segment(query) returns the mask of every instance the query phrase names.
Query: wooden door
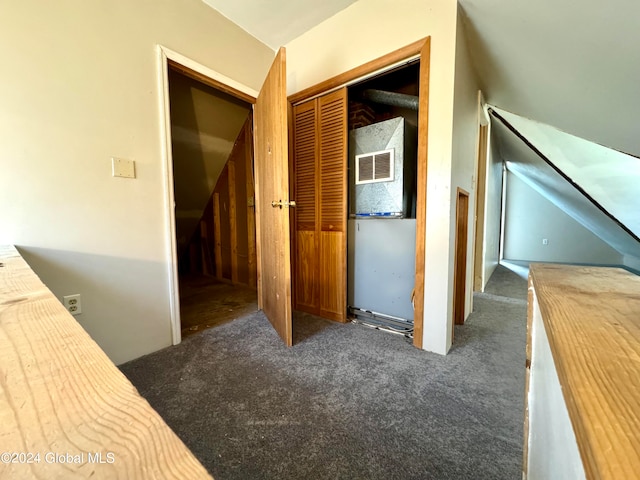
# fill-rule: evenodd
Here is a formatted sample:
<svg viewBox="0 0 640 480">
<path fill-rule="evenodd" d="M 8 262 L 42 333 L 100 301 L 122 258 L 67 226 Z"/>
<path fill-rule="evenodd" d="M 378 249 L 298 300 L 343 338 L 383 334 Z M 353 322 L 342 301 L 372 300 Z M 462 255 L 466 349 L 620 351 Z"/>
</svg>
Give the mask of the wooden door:
<svg viewBox="0 0 640 480">
<path fill-rule="evenodd" d="M 295 106 L 293 110 L 294 144 L 294 186 L 297 203 L 295 222 L 295 269 L 296 308 L 329 319 L 345 322 L 347 312 L 346 298 L 347 290 L 346 267 L 347 259 L 346 238 L 347 214 L 347 89 L 343 88 L 331 93 Z"/>
<path fill-rule="evenodd" d="M 462 189 L 458 188 L 456 207 L 456 226 L 454 270 L 454 295 L 453 315 L 454 323 L 460 325 L 464 324 L 465 316 L 466 285 L 468 232 L 469 194 Z"/>
<path fill-rule="evenodd" d="M 289 210 L 286 205 L 289 200 L 286 77 L 286 56 L 285 49 L 281 48 L 276 57 L 254 106 L 254 169 L 255 173 L 256 245 L 258 269 L 258 304 L 282 339 L 288 346 L 292 346 L 291 297 L 291 274 L 289 220 Z"/>
</svg>

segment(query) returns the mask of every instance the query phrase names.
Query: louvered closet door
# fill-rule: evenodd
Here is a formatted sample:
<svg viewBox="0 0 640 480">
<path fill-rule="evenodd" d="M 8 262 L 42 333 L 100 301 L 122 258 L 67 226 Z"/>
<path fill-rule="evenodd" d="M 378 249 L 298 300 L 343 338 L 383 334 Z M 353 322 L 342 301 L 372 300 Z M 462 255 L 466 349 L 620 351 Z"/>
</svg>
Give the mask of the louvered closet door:
<svg viewBox="0 0 640 480">
<path fill-rule="evenodd" d="M 318 260 L 316 255 L 317 249 L 317 177 L 316 166 L 317 162 L 316 115 L 316 101 L 312 100 L 293 108 L 294 122 L 294 173 L 295 177 L 294 192 L 296 202 L 295 215 L 295 224 L 294 281 L 296 309 L 319 315 L 317 297 L 317 284 Z"/>
<path fill-rule="evenodd" d="M 295 267 L 296 308 L 337 321 L 346 321 L 346 254 L 347 194 L 347 93 L 345 88 L 294 107 L 294 160 L 296 207 L 296 240 Z"/>
<path fill-rule="evenodd" d="M 319 274 L 319 305 L 321 316 L 340 321 L 346 321 L 346 296 L 347 292 L 346 277 L 347 178 L 347 99 L 346 88 L 318 98 L 319 140 L 319 154 L 320 180 L 319 195 L 320 217 L 319 250 L 320 265 Z"/>
</svg>

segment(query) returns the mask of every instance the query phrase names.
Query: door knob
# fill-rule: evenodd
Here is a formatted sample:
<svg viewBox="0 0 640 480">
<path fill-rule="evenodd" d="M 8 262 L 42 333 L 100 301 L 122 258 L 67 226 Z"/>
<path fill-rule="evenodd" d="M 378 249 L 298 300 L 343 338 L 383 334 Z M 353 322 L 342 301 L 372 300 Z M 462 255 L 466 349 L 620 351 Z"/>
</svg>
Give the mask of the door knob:
<svg viewBox="0 0 640 480">
<path fill-rule="evenodd" d="M 292 208 L 297 206 L 295 201 L 281 201 L 283 200 L 275 201 L 275 200 L 271 202 L 272 207 L 275 208 L 279 207 L 281 209 L 284 207 L 288 207 Z"/>
</svg>

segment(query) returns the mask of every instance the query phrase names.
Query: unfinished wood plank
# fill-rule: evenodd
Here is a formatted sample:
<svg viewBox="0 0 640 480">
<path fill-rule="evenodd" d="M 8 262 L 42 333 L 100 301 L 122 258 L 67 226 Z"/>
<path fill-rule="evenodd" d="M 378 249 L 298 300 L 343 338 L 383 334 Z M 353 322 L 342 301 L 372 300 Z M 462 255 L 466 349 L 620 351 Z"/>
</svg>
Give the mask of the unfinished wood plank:
<svg viewBox="0 0 640 480">
<path fill-rule="evenodd" d="M 236 214 L 237 210 L 235 161 L 230 160 L 227 165 L 228 169 L 229 209 L 228 213 L 230 228 L 231 261 L 231 279 L 232 283 L 238 283 L 238 257 L 237 224 L 237 218 Z"/>
<path fill-rule="evenodd" d="M 0 452 L 21 452 L 29 455 L 21 458 L 32 460 L 28 464 L 0 462 L 0 478 L 40 479 L 171 478 L 184 479 L 211 478 L 203 467 L 179 439 L 40 280 L 13 247 L 2 246 L 0 250 L 0 423 Z"/>
<path fill-rule="evenodd" d="M 576 438 L 587 479 L 606 479 L 637 478 L 640 465 L 640 277 L 616 268 L 533 264 L 530 271 L 531 284 L 535 290 L 541 315 L 566 405 Z"/>
<path fill-rule="evenodd" d="M 246 172 L 247 217 L 248 245 L 248 265 L 249 285 L 253 287 L 257 287 L 256 243 L 255 206 L 254 177 L 253 170 L 253 140 L 252 117 L 250 113 L 245 130 L 245 150 Z"/>
<path fill-rule="evenodd" d="M 215 262 L 216 278 L 223 279 L 223 265 L 222 258 L 221 219 L 220 196 L 217 192 L 214 195 L 214 203 L 213 207 L 214 225 L 215 249 L 214 255 L 215 257 Z"/>
<path fill-rule="evenodd" d="M 200 223 L 200 243 L 201 249 L 202 271 L 203 275 L 209 275 L 211 272 L 211 257 L 209 249 L 209 244 L 207 232 L 207 225 L 205 221 L 201 220 Z"/>
</svg>

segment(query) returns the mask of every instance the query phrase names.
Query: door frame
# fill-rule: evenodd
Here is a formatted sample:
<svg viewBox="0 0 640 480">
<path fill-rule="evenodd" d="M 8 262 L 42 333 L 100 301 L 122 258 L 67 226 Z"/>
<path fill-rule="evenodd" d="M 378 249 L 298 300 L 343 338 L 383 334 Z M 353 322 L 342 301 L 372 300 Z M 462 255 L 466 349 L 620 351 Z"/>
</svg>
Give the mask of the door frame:
<svg viewBox="0 0 640 480">
<path fill-rule="evenodd" d="M 465 190 L 458 187 L 456 197 L 455 236 L 454 261 L 453 315 L 453 320 L 452 325 L 463 325 L 465 320 L 465 316 L 467 296 L 467 278 L 469 263 L 468 246 L 469 248 L 469 230 L 470 194 Z M 466 198 L 466 211 L 464 217 L 460 215 L 461 198 Z M 463 236 L 460 235 L 460 224 L 461 226 L 464 220 Z M 462 260 L 464 269 L 460 272 L 458 270 Z M 456 317 L 462 308 L 461 321 Z M 462 282 L 462 289 L 457 288 L 460 281 Z M 463 273 L 462 278 L 459 273 Z"/>
<path fill-rule="evenodd" d="M 485 251 L 484 247 L 485 241 L 486 205 L 487 173 L 489 153 L 489 148 L 490 132 L 491 128 L 489 119 L 485 112 L 485 103 L 482 91 L 478 90 L 478 129 L 476 145 L 475 204 L 473 262 L 473 276 L 472 287 L 473 291 L 483 292 L 485 287 L 484 268 L 485 270 Z"/>
<path fill-rule="evenodd" d="M 421 63 L 419 83 L 423 81 L 423 74 L 428 78 L 430 70 L 430 47 L 431 37 L 425 37 L 406 46 L 375 59 L 289 96 L 289 104 L 294 105 L 351 85 L 419 60 Z M 428 158 L 427 137 L 418 139 L 418 182 L 416 224 L 416 257 L 414 323 L 414 347 L 423 348 L 425 272 L 426 210 L 427 194 L 426 190 Z M 427 81 L 427 92 L 420 96 L 420 109 L 425 109 L 428 117 L 429 93 L 429 82 Z M 420 151 L 424 152 L 423 164 L 420 163 Z M 427 52 L 427 58 L 421 58 L 423 52 Z M 423 61 L 427 63 L 423 70 Z M 428 129 L 428 123 L 425 128 Z"/>
<path fill-rule="evenodd" d="M 157 46 L 158 97 L 160 112 L 160 150 L 164 168 L 163 174 L 165 186 L 164 204 L 166 231 L 165 229 L 166 260 L 168 267 L 171 333 L 173 346 L 179 344 L 181 340 L 180 307 L 176 234 L 175 204 L 173 170 L 172 139 L 170 109 L 169 82 L 169 68 L 171 67 L 190 77 L 249 103 L 253 104 L 258 95 L 257 91 L 162 45 Z"/>
</svg>

